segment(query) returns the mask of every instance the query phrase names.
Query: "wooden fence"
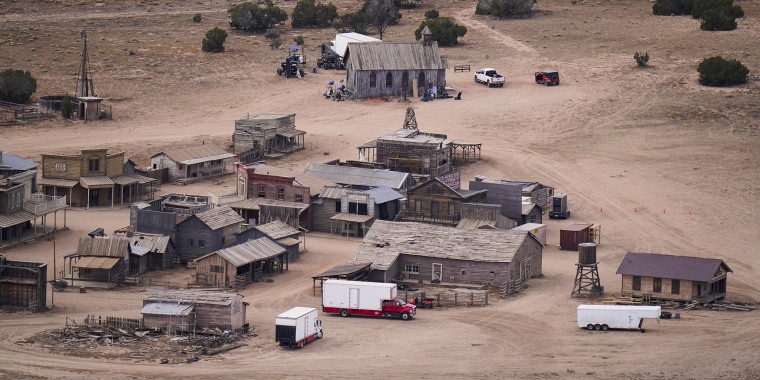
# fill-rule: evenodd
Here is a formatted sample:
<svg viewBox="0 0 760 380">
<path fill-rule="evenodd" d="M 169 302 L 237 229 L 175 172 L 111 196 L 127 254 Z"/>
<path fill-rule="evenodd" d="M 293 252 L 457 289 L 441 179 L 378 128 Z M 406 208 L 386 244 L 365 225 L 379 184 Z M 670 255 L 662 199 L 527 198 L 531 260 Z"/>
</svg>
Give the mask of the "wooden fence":
<svg viewBox="0 0 760 380">
<path fill-rule="evenodd" d="M 91 315 L 87 315 L 84 321 L 84 324 L 91 327 L 97 326 L 118 328 L 135 329 L 139 329 L 144 327 L 142 319 L 138 319 L 104 316 L 106 317 Z"/>
<path fill-rule="evenodd" d="M 455 65 L 454 68 L 454 72 L 462 72 L 466 71 L 468 72 L 471 70 L 470 65 Z"/>
<path fill-rule="evenodd" d="M 430 291 L 404 291 L 403 298 L 407 303 L 416 298 L 420 300 L 427 298 L 435 298 L 435 307 L 443 306 L 444 307 L 456 307 L 485 306 L 489 304 L 489 290 L 450 289 L 432 292 Z"/>
<path fill-rule="evenodd" d="M 519 278 L 515 280 L 511 280 L 507 281 L 502 285 L 500 294 L 503 297 L 516 293 L 523 289 L 523 282 Z"/>
</svg>

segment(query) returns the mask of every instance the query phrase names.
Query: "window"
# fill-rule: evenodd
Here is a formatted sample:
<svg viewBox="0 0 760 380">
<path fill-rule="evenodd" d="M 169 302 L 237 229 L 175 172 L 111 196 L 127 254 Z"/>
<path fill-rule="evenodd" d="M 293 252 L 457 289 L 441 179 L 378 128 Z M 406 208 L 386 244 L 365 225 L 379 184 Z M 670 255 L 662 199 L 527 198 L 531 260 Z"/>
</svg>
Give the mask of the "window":
<svg viewBox="0 0 760 380">
<path fill-rule="evenodd" d="M 277 199 L 280 200 L 284 200 L 284 195 L 285 189 L 283 188 L 278 188 L 277 191 Z"/>
<path fill-rule="evenodd" d="M 188 245 L 190 246 L 194 246 L 194 240 L 192 239 L 188 239 Z"/>
<path fill-rule="evenodd" d="M 365 203 L 363 203 L 349 202 L 349 213 L 353 214 L 364 215 L 368 215 L 368 205 Z"/>
<path fill-rule="evenodd" d="M 259 186 L 258 189 L 258 197 L 266 197 L 266 187 L 264 186 Z"/>
<path fill-rule="evenodd" d="M 448 213 L 450 216 L 454 216 L 455 214 L 455 204 L 453 203 L 449 203 L 448 206 Z"/>
<path fill-rule="evenodd" d="M 409 73 L 406 71 L 404 71 L 402 75 L 402 82 L 401 84 L 403 89 L 406 91 L 409 89 Z"/>
<path fill-rule="evenodd" d="M 461 270 L 461 275 L 464 276 L 466 275 L 466 271 L 465 270 Z"/>
<path fill-rule="evenodd" d="M 393 83 L 393 77 L 391 72 L 388 72 L 386 75 L 386 87 L 392 87 Z"/>
<path fill-rule="evenodd" d="M 370 74 L 369 81 L 369 85 L 371 88 L 375 88 L 376 86 L 377 79 L 377 75 L 375 71 L 372 71 Z"/>
<path fill-rule="evenodd" d="M 420 72 L 418 76 L 418 86 L 428 88 L 424 85 L 426 84 L 424 72 Z"/>
<path fill-rule="evenodd" d="M 342 211 L 341 203 L 340 201 L 336 201 L 335 206 L 335 212 L 337 213 L 341 213 Z"/>
<path fill-rule="evenodd" d="M 88 170 L 91 172 L 95 172 L 99 171 L 99 159 L 89 159 L 88 162 Z"/>
<path fill-rule="evenodd" d="M 210 272 L 215 273 L 224 273 L 224 266 L 220 265 L 211 265 L 210 268 Z"/>
<path fill-rule="evenodd" d="M 416 201 L 415 204 L 415 210 L 417 213 L 421 212 L 421 203 L 420 201 Z"/>
<path fill-rule="evenodd" d="M 152 167 L 155 171 L 155 169 L 158 169 L 158 165 L 154 163 L 153 165 L 152 163 Z"/>
<path fill-rule="evenodd" d="M 303 195 L 299 194 L 296 194 L 295 197 L 295 202 L 302 203 L 303 201 Z"/>
<path fill-rule="evenodd" d="M 641 289 L 641 277 L 639 276 L 633 276 L 632 290 L 636 291 L 640 291 Z"/>
<path fill-rule="evenodd" d="M 671 289 L 671 293 L 674 294 L 680 294 L 680 280 L 672 280 Z"/>
<path fill-rule="evenodd" d="M 405 271 L 410 273 L 419 274 L 419 266 L 417 265 L 405 265 Z"/>
<path fill-rule="evenodd" d="M 661 293 L 662 289 L 662 279 L 660 278 L 653 278 L 653 292 L 657 293 Z"/>
<path fill-rule="evenodd" d="M 205 248 L 205 241 L 203 240 L 198 240 L 198 244 L 199 248 Z"/>
</svg>

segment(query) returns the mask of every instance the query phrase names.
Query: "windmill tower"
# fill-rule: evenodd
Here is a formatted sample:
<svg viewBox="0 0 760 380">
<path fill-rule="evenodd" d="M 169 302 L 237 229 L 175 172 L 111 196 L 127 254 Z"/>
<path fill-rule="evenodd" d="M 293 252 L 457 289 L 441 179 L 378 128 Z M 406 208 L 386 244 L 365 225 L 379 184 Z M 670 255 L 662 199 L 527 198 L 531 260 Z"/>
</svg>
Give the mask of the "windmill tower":
<svg viewBox="0 0 760 380">
<path fill-rule="evenodd" d="M 603 294 L 603 288 L 600 283 L 600 279 L 598 271 L 598 263 L 596 259 L 596 250 L 597 244 L 593 243 L 582 243 L 578 245 L 579 257 L 574 285 L 571 295 L 571 297 L 582 296 L 599 296 Z"/>
<path fill-rule="evenodd" d="M 408 107 L 406 111 L 405 120 L 404 119 L 403 129 L 405 129 L 418 130 L 418 126 L 414 110 L 412 107 Z"/>
<path fill-rule="evenodd" d="M 89 70 L 89 59 L 87 45 L 87 34 L 85 30 L 82 30 L 80 34 L 82 38 L 82 56 L 80 66 L 80 70 L 78 74 L 78 80 L 76 94 L 77 97 L 95 97 L 95 94 L 91 72 Z"/>
</svg>

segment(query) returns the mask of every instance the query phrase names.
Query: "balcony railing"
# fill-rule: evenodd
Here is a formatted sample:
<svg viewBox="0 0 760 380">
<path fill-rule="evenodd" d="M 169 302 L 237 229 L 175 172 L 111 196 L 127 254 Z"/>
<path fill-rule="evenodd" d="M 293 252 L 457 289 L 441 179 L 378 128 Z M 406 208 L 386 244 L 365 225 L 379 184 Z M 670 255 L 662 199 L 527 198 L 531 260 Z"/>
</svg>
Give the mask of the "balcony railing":
<svg viewBox="0 0 760 380">
<path fill-rule="evenodd" d="M 460 215 L 451 215 L 435 214 L 405 210 L 401 211 L 400 219 L 403 221 L 410 221 L 428 223 L 450 225 L 456 225 L 460 220 Z"/>
<path fill-rule="evenodd" d="M 29 201 L 25 201 L 23 205 L 23 209 L 28 212 L 38 215 L 42 215 L 67 207 L 66 196 L 51 196 L 40 193 L 33 193 Z"/>
</svg>

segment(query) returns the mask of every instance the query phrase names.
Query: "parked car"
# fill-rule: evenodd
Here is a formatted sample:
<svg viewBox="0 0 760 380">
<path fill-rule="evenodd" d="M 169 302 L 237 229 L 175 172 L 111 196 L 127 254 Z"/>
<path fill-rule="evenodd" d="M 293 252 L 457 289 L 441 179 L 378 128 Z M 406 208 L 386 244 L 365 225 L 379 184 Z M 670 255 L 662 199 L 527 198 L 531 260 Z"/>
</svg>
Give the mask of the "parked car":
<svg viewBox="0 0 760 380">
<path fill-rule="evenodd" d="M 547 86 L 552 85 L 560 85 L 560 79 L 558 71 L 554 70 L 542 70 L 544 71 L 539 71 L 535 73 L 535 80 L 537 84 L 543 84 Z"/>
<path fill-rule="evenodd" d="M 501 87 L 505 84 L 505 79 L 503 75 L 498 74 L 496 70 L 492 68 L 485 68 L 478 70 L 475 74 L 474 79 L 476 83 L 485 83 L 488 87 L 497 86 Z"/>
</svg>

